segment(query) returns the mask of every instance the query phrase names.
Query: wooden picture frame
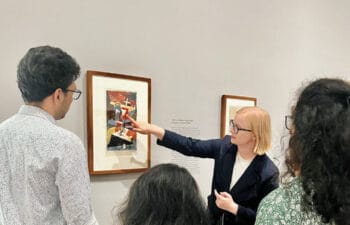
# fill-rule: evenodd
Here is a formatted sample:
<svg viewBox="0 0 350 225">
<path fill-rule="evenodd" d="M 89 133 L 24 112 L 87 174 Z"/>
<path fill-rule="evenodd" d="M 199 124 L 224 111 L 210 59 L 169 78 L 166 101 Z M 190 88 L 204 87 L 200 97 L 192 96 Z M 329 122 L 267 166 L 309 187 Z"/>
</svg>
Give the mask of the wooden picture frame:
<svg viewBox="0 0 350 225">
<path fill-rule="evenodd" d="M 150 122 L 151 118 L 151 79 L 147 78 L 120 74 L 96 71 L 87 71 L 87 111 L 88 145 L 88 165 L 90 174 L 117 174 L 124 173 L 141 172 L 150 168 L 150 136 L 146 135 L 138 134 L 132 130 L 131 122 L 127 119 L 126 114 L 137 120 Z"/>
<path fill-rule="evenodd" d="M 240 108 L 246 106 L 256 106 L 257 102 L 257 99 L 253 97 L 240 96 L 230 95 L 222 95 L 221 102 L 221 125 L 220 136 L 223 137 L 228 134 L 230 134 L 229 131 L 229 121 L 234 118 L 236 111 Z"/>
</svg>

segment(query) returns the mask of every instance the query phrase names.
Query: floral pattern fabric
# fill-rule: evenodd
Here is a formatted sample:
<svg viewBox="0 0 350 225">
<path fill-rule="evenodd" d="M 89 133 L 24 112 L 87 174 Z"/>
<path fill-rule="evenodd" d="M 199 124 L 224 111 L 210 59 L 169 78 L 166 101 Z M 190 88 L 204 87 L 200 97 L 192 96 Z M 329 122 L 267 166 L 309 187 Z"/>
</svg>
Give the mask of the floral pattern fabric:
<svg viewBox="0 0 350 225">
<path fill-rule="evenodd" d="M 323 223 L 320 215 L 313 211 L 306 211 L 301 209 L 301 202 L 303 191 L 300 180 L 299 178 L 294 178 L 291 182 L 277 189 L 272 192 L 262 200 L 259 206 L 256 220 L 255 225 L 328 225 L 330 223 Z"/>
<path fill-rule="evenodd" d="M 90 180 L 87 165 L 87 156 L 83 145 L 80 140 L 75 134 L 56 125 L 55 117 L 38 107 L 23 104 L 18 113 L 0 124 L 0 225 L 65 225 L 69 224 L 80 225 L 98 225 L 94 215 L 90 195 Z"/>
</svg>

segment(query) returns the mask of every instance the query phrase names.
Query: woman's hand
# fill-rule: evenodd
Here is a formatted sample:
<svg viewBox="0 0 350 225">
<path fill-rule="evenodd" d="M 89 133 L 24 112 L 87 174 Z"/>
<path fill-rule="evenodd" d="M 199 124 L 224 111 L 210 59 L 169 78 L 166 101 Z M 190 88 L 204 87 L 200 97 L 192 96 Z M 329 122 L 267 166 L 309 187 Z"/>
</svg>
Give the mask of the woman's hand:
<svg viewBox="0 0 350 225">
<path fill-rule="evenodd" d="M 131 121 L 133 127 L 133 131 L 143 134 L 150 134 L 151 132 L 150 128 L 151 126 L 150 124 L 144 121 L 136 121 L 131 117 L 128 115 L 127 114 L 127 119 Z"/>
<path fill-rule="evenodd" d="M 238 208 L 238 204 L 234 202 L 231 195 L 229 193 L 225 192 L 221 192 L 219 193 L 215 190 L 214 190 L 216 198 L 216 200 L 215 202 L 218 208 L 225 210 L 235 215 L 237 214 Z"/>
<path fill-rule="evenodd" d="M 133 128 L 132 130 L 139 133 L 144 134 L 151 134 L 155 135 L 158 139 L 162 140 L 164 136 L 165 132 L 166 131 L 162 128 L 144 121 L 136 121 L 131 117 L 128 115 L 127 114 L 127 119 L 131 121 Z"/>
</svg>

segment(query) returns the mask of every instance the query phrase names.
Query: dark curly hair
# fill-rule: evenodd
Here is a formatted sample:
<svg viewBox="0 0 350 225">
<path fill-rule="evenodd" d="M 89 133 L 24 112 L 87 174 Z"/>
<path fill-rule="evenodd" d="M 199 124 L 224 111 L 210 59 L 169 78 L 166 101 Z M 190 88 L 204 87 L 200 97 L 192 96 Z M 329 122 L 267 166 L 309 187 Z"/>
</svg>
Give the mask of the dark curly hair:
<svg viewBox="0 0 350 225">
<path fill-rule="evenodd" d="M 23 100 L 26 102 L 40 102 L 45 98 L 53 93 L 57 88 L 61 88 L 64 90 L 74 81 L 80 76 L 80 68 L 76 61 L 70 55 L 58 48 L 47 46 L 41 46 L 39 47 L 31 48 L 21 60 L 18 66 L 17 73 L 17 78 L 18 86 L 21 92 Z"/>
<path fill-rule="evenodd" d="M 173 164 L 160 164 L 152 168 L 140 176 L 133 184 L 129 192 L 128 198 L 122 205 L 122 207 L 119 211 L 119 218 L 123 225 L 209 225 L 209 220 L 204 201 L 200 195 L 198 187 L 194 179 L 186 169 Z"/>
<path fill-rule="evenodd" d="M 350 84 L 344 80 L 324 78 L 325 79 L 319 79 L 309 84 L 301 93 L 292 114 L 293 122 L 293 126 L 287 154 L 286 162 L 290 172 L 296 168 L 300 169 L 300 178 L 305 192 L 302 202 L 302 207 L 306 210 L 315 210 L 321 215 L 324 222 L 334 221 L 337 224 L 341 225 L 350 224 L 350 114 Z"/>
</svg>

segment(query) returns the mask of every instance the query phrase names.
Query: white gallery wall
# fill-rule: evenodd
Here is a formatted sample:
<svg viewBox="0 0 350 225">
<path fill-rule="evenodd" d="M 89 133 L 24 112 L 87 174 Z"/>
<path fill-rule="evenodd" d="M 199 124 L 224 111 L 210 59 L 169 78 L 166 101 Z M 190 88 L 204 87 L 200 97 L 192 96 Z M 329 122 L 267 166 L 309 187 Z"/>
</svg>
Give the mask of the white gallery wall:
<svg viewBox="0 0 350 225">
<path fill-rule="evenodd" d="M 24 1 L 12 0 L 0 0 L 0 101 L 1 105 L 0 122 L 16 112 L 22 103 L 16 83 L 16 68 L 20 59 L 31 46 L 50 45 L 60 47 L 77 59 L 82 69 L 82 75 L 76 85 L 86 93 L 86 70 L 93 70 L 148 77 L 152 79 L 152 122 L 165 127 L 171 127 L 173 119 L 190 119 L 198 130 L 196 136 L 203 138 L 218 138 L 220 134 L 220 99 L 223 94 L 256 97 L 258 105 L 269 111 L 272 119 L 273 133 L 273 147 L 270 154 L 281 167 L 281 137 L 287 132 L 283 129 L 284 115 L 288 113 L 298 87 L 306 81 L 322 76 L 340 77 L 350 80 L 350 1 L 302 0 L 289 1 L 273 0 L 268 1 L 254 0 L 223 0 L 219 1 L 207 0 L 159 0 L 137 1 L 133 0 L 97 1 L 89 0 L 81 1 L 67 0 L 55 1 L 33 0 Z M 131 184 L 140 174 L 132 174 L 91 176 L 92 190 L 92 198 L 97 218 L 102 225 L 112 224 L 112 208 L 123 200 Z M 73 104 L 65 119 L 58 122 L 59 125 L 76 133 L 87 146 L 87 117 L 86 94 Z M 192 161 L 188 165 L 197 169 L 191 170 L 199 184 L 204 198 L 209 192 L 211 180 L 212 160 L 201 159 Z M 152 165 L 173 160 L 172 152 L 156 145 L 152 137 Z"/>
</svg>

